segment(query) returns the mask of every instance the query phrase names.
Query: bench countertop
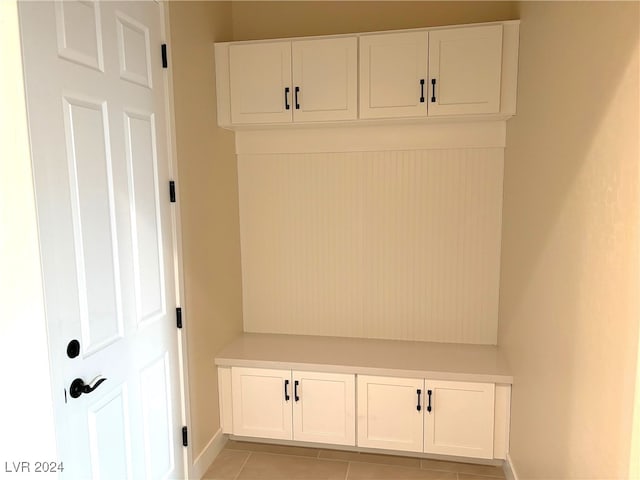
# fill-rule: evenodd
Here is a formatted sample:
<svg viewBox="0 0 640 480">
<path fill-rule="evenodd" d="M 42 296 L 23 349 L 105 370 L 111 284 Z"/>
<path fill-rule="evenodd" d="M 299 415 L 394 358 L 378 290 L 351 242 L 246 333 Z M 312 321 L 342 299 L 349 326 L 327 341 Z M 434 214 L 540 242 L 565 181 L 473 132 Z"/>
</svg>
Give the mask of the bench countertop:
<svg viewBox="0 0 640 480">
<path fill-rule="evenodd" d="M 354 338 L 252 333 L 242 333 L 215 356 L 215 365 L 224 366 L 287 369 L 386 376 L 425 378 L 429 379 L 513 384 L 513 378 L 500 351 L 497 346 Z"/>
</svg>

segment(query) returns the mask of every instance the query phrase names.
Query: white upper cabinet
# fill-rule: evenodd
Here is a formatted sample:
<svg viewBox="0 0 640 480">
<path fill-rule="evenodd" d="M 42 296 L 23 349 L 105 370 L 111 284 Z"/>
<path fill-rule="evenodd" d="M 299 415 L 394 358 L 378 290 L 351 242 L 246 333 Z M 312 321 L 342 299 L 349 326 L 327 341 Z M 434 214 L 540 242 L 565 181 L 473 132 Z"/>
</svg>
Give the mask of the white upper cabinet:
<svg viewBox="0 0 640 480">
<path fill-rule="evenodd" d="M 484 26 L 434 30 L 429 33 L 429 91 L 428 112 L 429 116 L 443 115 L 486 114 L 498 113 L 500 109 L 502 62 L 502 25 Z"/>
<path fill-rule="evenodd" d="M 273 42 L 261 42 L 230 45 L 229 52 L 231 119 L 233 124 L 260 124 L 317 121 L 357 119 L 357 37 L 341 37 L 337 38 Z"/>
<path fill-rule="evenodd" d="M 231 45 L 229 51 L 230 88 L 231 100 L 231 119 L 234 124 L 255 124 L 281 122 L 290 122 L 292 117 L 291 102 L 291 42 L 272 42 Z"/>
<path fill-rule="evenodd" d="M 425 99 L 427 74 L 428 31 L 414 31 L 412 32 L 366 35 L 360 36 L 360 118 L 380 118 L 418 116 L 427 116 L 427 104 Z"/>
<path fill-rule="evenodd" d="M 494 457 L 494 410 L 495 384 L 484 383 L 461 382 L 426 380 L 425 385 L 426 392 L 424 418 L 424 430 L 425 434 L 424 451 L 428 453 L 490 459 Z"/>
<path fill-rule="evenodd" d="M 340 38 L 302 40 L 292 42 L 293 73 L 293 121 L 301 121 L 353 120 L 357 118 L 357 37 L 352 37 Z"/>
<path fill-rule="evenodd" d="M 261 124 L 265 125 L 316 122 L 354 123 L 358 120 L 408 118 L 422 122 L 464 116 L 484 116 L 504 120 L 515 113 L 517 77 L 519 21 L 509 21 L 486 24 L 428 28 L 390 32 L 375 32 L 358 34 L 244 42 L 219 43 L 215 45 L 216 77 L 219 125 L 230 128 Z"/>
</svg>

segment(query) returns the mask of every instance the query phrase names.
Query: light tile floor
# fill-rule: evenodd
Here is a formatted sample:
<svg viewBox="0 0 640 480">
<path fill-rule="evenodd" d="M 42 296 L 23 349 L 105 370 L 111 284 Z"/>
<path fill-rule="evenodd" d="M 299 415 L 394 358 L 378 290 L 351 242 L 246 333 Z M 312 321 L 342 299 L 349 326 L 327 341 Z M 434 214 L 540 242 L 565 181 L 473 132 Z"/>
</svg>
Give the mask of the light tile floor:
<svg viewBox="0 0 640 480">
<path fill-rule="evenodd" d="M 505 478 L 501 467 L 421 459 L 417 458 L 352 452 L 229 441 L 203 478 L 207 480 L 443 480 L 492 480 Z"/>
</svg>

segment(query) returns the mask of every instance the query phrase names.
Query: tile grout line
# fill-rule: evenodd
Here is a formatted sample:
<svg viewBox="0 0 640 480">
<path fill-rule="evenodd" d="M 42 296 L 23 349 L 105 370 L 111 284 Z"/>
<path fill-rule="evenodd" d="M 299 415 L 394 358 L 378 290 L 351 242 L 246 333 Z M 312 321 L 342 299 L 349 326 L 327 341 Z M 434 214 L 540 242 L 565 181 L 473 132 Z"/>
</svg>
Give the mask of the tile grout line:
<svg viewBox="0 0 640 480">
<path fill-rule="evenodd" d="M 248 461 L 252 455 L 253 452 L 249 451 L 247 457 L 243 463 L 241 467 L 236 475 L 233 480 L 237 480 L 239 477 L 242 471 L 246 465 Z"/>
</svg>

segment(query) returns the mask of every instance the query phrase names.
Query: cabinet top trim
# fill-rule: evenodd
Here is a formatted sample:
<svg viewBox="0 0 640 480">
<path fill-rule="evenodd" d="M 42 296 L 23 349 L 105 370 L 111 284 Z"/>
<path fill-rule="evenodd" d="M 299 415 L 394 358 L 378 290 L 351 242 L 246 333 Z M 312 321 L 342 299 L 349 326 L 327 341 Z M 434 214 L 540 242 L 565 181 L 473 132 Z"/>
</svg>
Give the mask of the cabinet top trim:
<svg viewBox="0 0 640 480">
<path fill-rule="evenodd" d="M 361 36 L 410 32 L 432 31 L 456 28 L 465 28 L 478 26 L 499 25 L 519 25 L 521 21 L 518 19 L 513 20 L 497 21 L 465 24 L 443 25 L 428 27 L 422 27 L 407 29 L 401 29 L 374 31 L 346 33 L 326 35 L 303 36 L 295 37 L 284 37 L 263 39 L 243 40 L 237 40 L 225 42 L 215 42 L 216 45 L 234 45 L 273 42 L 292 41 L 314 39 L 327 39 L 334 38 L 357 37 Z"/>
<path fill-rule="evenodd" d="M 244 333 L 218 353 L 214 362 L 219 366 L 226 366 L 285 369 L 298 369 L 331 373 L 341 373 L 420 378 L 439 380 L 466 381 L 512 384 L 513 378 L 499 349 L 495 346 L 354 338 L 248 333 Z"/>
</svg>

